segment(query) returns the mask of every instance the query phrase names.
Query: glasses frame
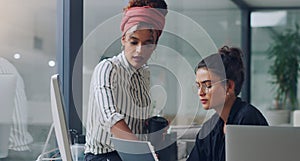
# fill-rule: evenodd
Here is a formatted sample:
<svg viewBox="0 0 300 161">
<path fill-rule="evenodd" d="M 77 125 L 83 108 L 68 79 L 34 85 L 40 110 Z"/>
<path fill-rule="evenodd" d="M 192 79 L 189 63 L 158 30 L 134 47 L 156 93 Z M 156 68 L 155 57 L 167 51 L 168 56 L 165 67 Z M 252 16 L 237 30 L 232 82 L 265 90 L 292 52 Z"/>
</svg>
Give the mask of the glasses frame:
<svg viewBox="0 0 300 161">
<path fill-rule="evenodd" d="M 215 85 L 223 82 L 228 80 L 229 79 L 225 79 L 215 82 L 208 86 L 205 84 L 207 82 L 198 83 L 197 82 L 195 86 L 194 84 L 194 86 L 197 92 L 199 92 L 200 89 L 203 93 L 207 94 L 208 93 L 209 93 L 211 88 Z M 207 80 L 210 81 L 211 83 L 211 80 Z"/>
</svg>

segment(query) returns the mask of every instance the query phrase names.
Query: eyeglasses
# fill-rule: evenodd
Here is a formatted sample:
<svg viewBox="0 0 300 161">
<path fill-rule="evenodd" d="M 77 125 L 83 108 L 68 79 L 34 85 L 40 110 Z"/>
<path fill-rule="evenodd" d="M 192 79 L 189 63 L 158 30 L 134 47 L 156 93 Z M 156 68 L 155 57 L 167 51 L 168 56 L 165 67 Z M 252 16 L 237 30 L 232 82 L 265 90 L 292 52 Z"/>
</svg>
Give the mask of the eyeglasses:
<svg viewBox="0 0 300 161">
<path fill-rule="evenodd" d="M 225 79 L 223 80 L 212 83 L 211 84 L 211 80 L 207 80 L 203 82 L 200 83 L 196 82 L 194 88 L 196 89 L 193 91 L 198 92 L 200 90 L 205 93 L 207 94 L 212 87 L 213 86 L 224 81 L 227 81 L 227 79 Z"/>
</svg>

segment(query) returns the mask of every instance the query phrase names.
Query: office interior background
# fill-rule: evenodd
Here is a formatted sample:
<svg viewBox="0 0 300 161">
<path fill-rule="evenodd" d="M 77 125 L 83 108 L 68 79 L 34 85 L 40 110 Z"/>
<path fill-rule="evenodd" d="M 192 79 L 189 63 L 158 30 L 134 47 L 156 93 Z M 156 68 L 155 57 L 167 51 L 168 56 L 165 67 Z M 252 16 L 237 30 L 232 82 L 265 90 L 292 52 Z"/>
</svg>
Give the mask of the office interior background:
<svg viewBox="0 0 300 161">
<path fill-rule="evenodd" d="M 28 101 L 28 129 L 34 140 L 32 147 L 35 150 L 32 157 L 36 157 L 41 152 L 41 148 L 45 143 L 52 120 L 50 102 L 50 76 L 56 73 L 62 75 L 62 83 L 68 121 L 69 126 L 84 134 L 84 122 L 88 99 L 89 81 L 94 67 L 102 58 L 116 55 L 121 50 L 119 25 L 122 9 L 127 2 L 123 0 L 84 0 L 0 0 L 0 15 L 1 19 L 0 32 L 0 56 L 9 60 L 18 70 L 25 82 L 25 89 Z M 193 70 L 199 60 L 206 55 L 215 52 L 218 47 L 225 45 L 241 47 L 245 53 L 245 61 L 248 66 L 248 74 L 246 78 L 245 86 L 241 96 L 261 110 L 263 113 L 273 106 L 275 92 L 271 83 L 272 78 L 268 72 L 272 60 L 267 58 L 267 50 L 272 41 L 272 33 L 281 32 L 288 28 L 293 28 L 295 23 L 300 24 L 300 0 L 213 0 L 209 1 L 203 0 L 166 0 L 170 11 L 167 16 L 166 29 L 159 42 L 158 48 L 149 62 L 152 75 L 151 81 L 152 85 L 151 90 L 153 97 L 153 115 L 158 114 L 171 117 L 173 125 L 199 124 L 207 113 L 201 109 L 197 94 L 193 92 L 192 87 L 194 80 Z M 298 85 L 298 94 L 300 89 Z"/>
</svg>

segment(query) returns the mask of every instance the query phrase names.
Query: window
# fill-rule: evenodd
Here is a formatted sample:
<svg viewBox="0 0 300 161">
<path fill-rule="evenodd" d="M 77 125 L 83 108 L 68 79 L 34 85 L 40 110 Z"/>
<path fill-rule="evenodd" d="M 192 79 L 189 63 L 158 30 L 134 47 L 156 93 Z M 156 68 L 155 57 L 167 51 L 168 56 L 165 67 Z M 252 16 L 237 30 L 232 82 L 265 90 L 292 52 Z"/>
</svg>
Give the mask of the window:
<svg viewBox="0 0 300 161">
<path fill-rule="evenodd" d="M 22 96 L 20 99 L 28 100 L 22 103 L 22 108 L 18 109 L 16 118 L 22 121 L 17 125 L 23 127 L 27 135 L 12 140 L 22 139 L 25 142 L 16 144 L 28 144 L 30 151 L 25 147 L 21 148 L 15 148 L 9 152 L 7 159 L 10 160 L 35 160 L 44 145 L 52 120 L 50 108 L 50 76 L 57 72 L 56 59 L 56 19 L 57 15 L 56 8 L 56 1 L 50 0 L 29 0 L 25 1 L 13 0 L 3 0 L 0 2 L 1 8 L 0 13 L 1 17 L 0 36 L 0 40 L 1 44 L 0 49 L 0 57 L 4 58 L 12 64 L 18 72 L 23 80 L 20 86 L 24 87 L 26 97 Z M 17 136 L 15 131 L 10 134 L 10 137 Z M 26 150 L 22 153 L 13 150 Z"/>
<path fill-rule="evenodd" d="M 271 64 L 273 61 L 267 58 L 267 50 L 270 45 L 272 41 L 272 34 L 281 32 L 288 28 L 293 28 L 295 24 L 300 22 L 299 15 L 300 14 L 299 10 L 283 10 L 265 11 L 263 10 L 258 12 L 261 14 L 273 14 L 273 22 L 278 22 L 275 24 L 267 24 L 264 20 L 264 24 L 260 23 L 260 19 L 255 19 L 255 16 L 251 21 L 257 25 L 252 27 L 252 55 L 251 59 L 252 63 L 251 72 L 251 102 L 262 110 L 267 110 L 273 107 L 274 100 L 275 94 L 274 85 L 271 84 L 272 78 L 268 71 Z M 298 94 L 300 91 L 298 86 L 298 88 Z M 299 94 L 298 97 L 299 100 Z"/>
</svg>

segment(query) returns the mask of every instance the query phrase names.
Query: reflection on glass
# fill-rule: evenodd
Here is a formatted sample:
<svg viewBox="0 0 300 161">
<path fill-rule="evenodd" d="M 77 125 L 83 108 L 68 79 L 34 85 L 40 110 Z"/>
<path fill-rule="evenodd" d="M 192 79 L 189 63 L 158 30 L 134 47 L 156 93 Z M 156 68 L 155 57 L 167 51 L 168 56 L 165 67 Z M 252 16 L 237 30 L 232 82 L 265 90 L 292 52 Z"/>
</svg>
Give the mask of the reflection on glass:
<svg viewBox="0 0 300 161">
<path fill-rule="evenodd" d="M 43 144 L 46 140 L 50 125 L 52 121 L 50 107 L 50 76 L 57 72 L 56 66 L 49 68 L 48 61 L 51 60 L 55 60 L 56 54 L 56 29 L 57 7 L 56 0 L 27 0 L 23 2 L 16 0 L 0 0 L 0 6 L 3 6 L 0 11 L 1 18 L 0 33 L 0 40 L 1 44 L 0 49 L 0 56 L 8 60 L 16 69 L 23 78 L 19 86 L 20 89 L 24 90 L 23 95 L 27 95 L 27 101 L 22 96 L 24 103 L 19 103 L 20 108 L 17 114 L 19 119 L 14 120 L 22 124 L 18 127 L 25 129 L 21 132 L 11 129 L 12 136 L 16 136 L 19 134 L 25 134 L 25 136 L 12 138 L 9 140 L 18 140 L 20 144 L 24 142 L 32 144 L 15 147 L 18 143 L 10 146 L 8 156 L 4 160 L 15 161 L 26 160 L 24 161 L 36 160 L 37 155 L 42 151 Z"/>
</svg>

